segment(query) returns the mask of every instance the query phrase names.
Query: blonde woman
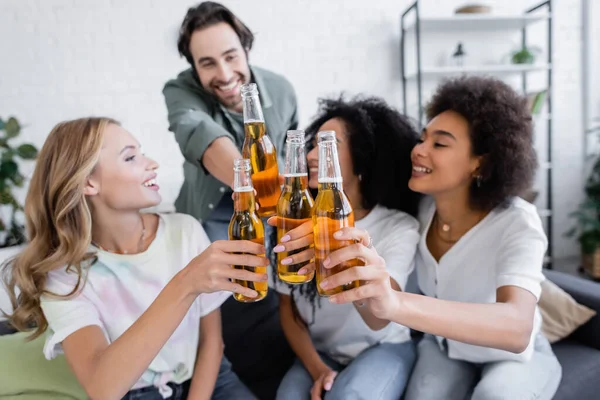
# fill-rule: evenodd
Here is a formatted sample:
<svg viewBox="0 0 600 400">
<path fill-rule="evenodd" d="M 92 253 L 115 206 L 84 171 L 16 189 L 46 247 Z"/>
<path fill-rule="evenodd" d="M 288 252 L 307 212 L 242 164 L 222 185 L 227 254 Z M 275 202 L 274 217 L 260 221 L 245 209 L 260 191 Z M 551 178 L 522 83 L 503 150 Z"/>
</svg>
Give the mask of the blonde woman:
<svg viewBox="0 0 600 400">
<path fill-rule="evenodd" d="M 161 201 L 156 180 L 157 163 L 143 154 L 137 141 L 114 120 L 103 118 L 84 118 L 58 124 L 49 135 L 40 153 L 25 204 L 26 223 L 30 240 L 24 251 L 7 265 L 5 275 L 15 309 L 8 319 L 20 330 L 34 329 L 34 337 L 48 331 L 44 352 L 48 359 L 63 351 L 75 375 L 91 398 L 113 399 L 202 398 L 255 398 L 233 373 L 223 353 L 219 307 L 232 291 L 255 297 L 255 292 L 231 282 L 232 278 L 256 281 L 267 280 L 266 276 L 230 268 L 231 263 L 251 266 L 268 265 L 262 246 L 249 242 L 219 241 L 211 244 L 200 224 L 192 217 L 181 214 L 141 214 L 140 209 L 157 205 Z M 230 254 L 235 250 L 249 253 L 245 255 Z"/>
</svg>

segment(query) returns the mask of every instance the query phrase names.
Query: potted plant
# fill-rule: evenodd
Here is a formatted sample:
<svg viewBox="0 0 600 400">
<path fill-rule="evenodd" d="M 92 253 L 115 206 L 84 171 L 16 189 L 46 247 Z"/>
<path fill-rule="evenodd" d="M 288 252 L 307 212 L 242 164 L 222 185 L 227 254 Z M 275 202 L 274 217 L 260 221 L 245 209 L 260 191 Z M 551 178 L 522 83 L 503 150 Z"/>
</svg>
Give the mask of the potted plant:
<svg viewBox="0 0 600 400">
<path fill-rule="evenodd" d="M 8 248 L 22 244 L 26 241 L 25 228 L 17 217 L 18 212 L 23 212 L 23 205 L 19 202 L 15 196 L 15 188 L 20 188 L 24 186 L 25 179 L 21 172 L 18 164 L 19 160 L 34 160 L 37 156 L 38 150 L 33 144 L 25 143 L 18 145 L 14 145 L 10 142 L 19 136 L 22 127 L 16 118 L 11 117 L 5 121 L 0 118 L 0 231 L 0 248 Z"/>
<path fill-rule="evenodd" d="M 600 278 L 600 156 L 596 160 L 588 177 L 584 188 L 585 194 L 585 198 L 576 210 L 569 215 L 576 219 L 576 226 L 566 233 L 566 236 L 571 237 L 576 236 L 581 248 L 583 269 L 592 277 L 596 279 Z"/>
<path fill-rule="evenodd" d="M 537 47 L 524 47 L 519 50 L 515 51 L 511 54 L 511 62 L 514 64 L 533 64 L 535 61 L 535 56 L 541 52 Z"/>
</svg>

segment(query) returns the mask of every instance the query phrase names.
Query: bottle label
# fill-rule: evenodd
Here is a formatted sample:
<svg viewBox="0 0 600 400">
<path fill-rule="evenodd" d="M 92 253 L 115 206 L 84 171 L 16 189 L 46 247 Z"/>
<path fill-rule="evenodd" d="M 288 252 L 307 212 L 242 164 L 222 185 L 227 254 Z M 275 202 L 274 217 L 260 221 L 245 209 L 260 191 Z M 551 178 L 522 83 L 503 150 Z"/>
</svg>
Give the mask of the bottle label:
<svg viewBox="0 0 600 400">
<path fill-rule="evenodd" d="M 252 186 L 243 186 L 245 187 L 241 187 L 235 188 L 235 192 L 252 192 L 254 190 Z"/>
<path fill-rule="evenodd" d="M 306 177 L 309 175 L 306 173 L 294 173 L 290 174 L 284 174 L 282 175 L 286 178 L 302 177 Z"/>
</svg>

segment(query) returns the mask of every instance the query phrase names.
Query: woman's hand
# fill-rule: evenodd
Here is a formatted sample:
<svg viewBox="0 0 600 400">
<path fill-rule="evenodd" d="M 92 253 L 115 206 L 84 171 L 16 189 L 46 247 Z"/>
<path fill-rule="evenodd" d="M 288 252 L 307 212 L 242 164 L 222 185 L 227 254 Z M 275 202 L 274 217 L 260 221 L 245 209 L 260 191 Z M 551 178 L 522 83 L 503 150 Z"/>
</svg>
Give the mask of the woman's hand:
<svg viewBox="0 0 600 400">
<path fill-rule="evenodd" d="M 365 262 L 364 266 L 353 267 L 331 276 L 321 282 L 321 288 L 330 289 L 357 280 L 362 281 L 359 287 L 331 296 L 330 301 L 337 304 L 355 302 L 359 306 L 366 306 L 375 317 L 387 320 L 397 309 L 399 300 L 398 293 L 392 288 L 390 275 L 387 271 L 385 261 L 373 247 L 370 235 L 364 230 L 352 226 L 352 228 L 344 228 L 334 233 L 334 238 L 340 240 L 353 240 L 358 243 L 333 251 L 323 262 L 324 267 L 330 269 L 345 261 L 358 258 Z"/>
<path fill-rule="evenodd" d="M 273 249 L 274 253 L 288 252 L 304 248 L 308 249 L 286 257 L 282 260 L 282 264 L 287 265 L 292 265 L 297 264 L 314 259 L 315 253 L 313 246 L 314 241 L 313 232 L 313 226 L 312 221 L 308 221 L 289 231 L 281 238 L 281 242 L 276 245 Z M 299 269 L 298 274 L 303 275 L 307 275 L 311 273 L 315 270 L 315 266 L 314 261 Z M 267 223 L 272 226 L 277 227 L 279 217 L 275 216 L 268 219 Z"/>
<path fill-rule="evenodd" d="M 269 260 L 263 256 L 266 250 L 264 246 L 250 241 L 239 240 L 229 241 L 214 241 L 208 248 L 190 262 L 184 269 L 186 276 L 192 286 L 193 294 L 209 293 L 221 291 L 227 291 L 241 294 L 250 297 L 257 297 L 257 292 L 230 280 L 243 280 L 257 282 L 263 282 L 268 280 L 267 274 L 260 274 L 240 269 L 234 269 L 231 265 L 237 265 L 253 267 L 265 267 L 269 265 Z"/>
<path fill-rule="evenodd" d="M 334 381 L 338 373 L 338 372 L 328 368 L 321 372 L 318 378 L 314 382 L 313 386 L 311 389 L 311 400 L 321 400 L 323 396 L 323 391 L 327 391 L 331 390 Z"/>
</svg>

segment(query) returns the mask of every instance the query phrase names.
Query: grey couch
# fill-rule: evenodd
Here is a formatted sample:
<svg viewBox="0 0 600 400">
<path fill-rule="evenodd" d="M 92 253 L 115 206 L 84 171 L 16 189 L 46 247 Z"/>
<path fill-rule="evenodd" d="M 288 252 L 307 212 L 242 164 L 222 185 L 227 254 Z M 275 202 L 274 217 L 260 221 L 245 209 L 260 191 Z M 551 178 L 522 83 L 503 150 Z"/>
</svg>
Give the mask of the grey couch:
<svg viewBox="0 0 600 400">
<path fill-rule="evenodd" d="M 563 368 L 563 376 L 558 390 L 554 398 L 555 400 L 596 399 L 600 398 L 600 284 L 571 275 L 555 271 L 547 270 L 545 274 L 547 278 L 565 290 L 578 302 L 597 311 L 598 314 L 568 337 L 560 342 L 553 344 L 553 349 Z"/>
<path fill-rule="evenodd" d="M 593 399 L 600 398 L 600 316 L 597 315 L 567 338 L 553 345 L 554 350 L 563 368 L 563 377 L 554 400 Z M 545 271 L 546 277 L 555 283 L 573 296 L 578 302 L 596 310 L 600 315 L 600 284 L 574 276 L 554 271 Z M 247 369 L 253 369 L 256 376 L 252 376 L 254 383 L 260 383 L 251 388 L 258 394 L 261 399 L 270 399 L 275 391 L 280 377 L 287 365 L 275 365 L 275 368 L 269 368 L 269 364 L 257 369 L 256 361 Z M 278 352 L 274 347 L 279 347 L 284 353 L 289 351 L 286 345 L 278 340 L 274 343 L 272 335 L 276 336 L 278 319 L 276 313 L 271 313 L 270 318 L 261 319 L 255 327 L 265 335 L 265 343 L 269 343 L 271 347 L 271 352 Z M 5 324 L 0 322 L 0 335 L 14 332 Z M 274 332 L 265 334 L 264 329 Z M 270 305 L 269 309 L 276 308 Z M 289 355 L 281 358 L 287 359 Z"/>
</svg>

